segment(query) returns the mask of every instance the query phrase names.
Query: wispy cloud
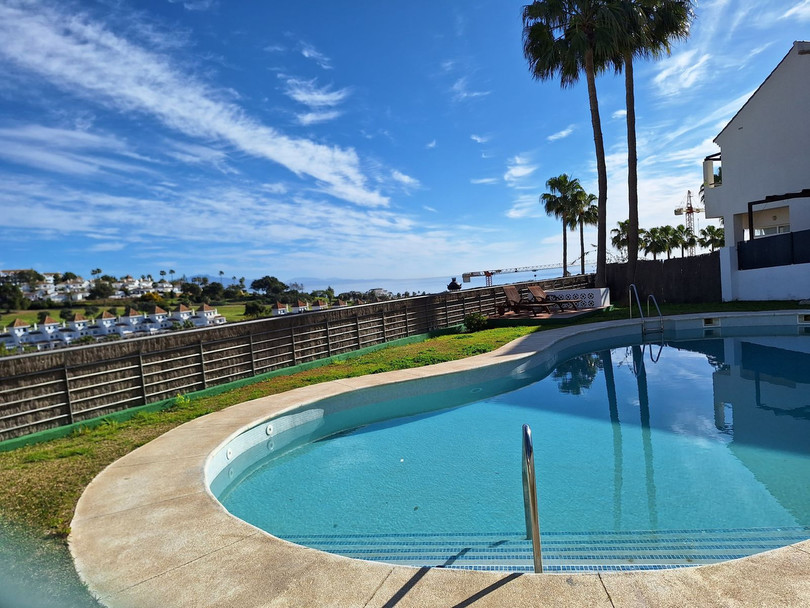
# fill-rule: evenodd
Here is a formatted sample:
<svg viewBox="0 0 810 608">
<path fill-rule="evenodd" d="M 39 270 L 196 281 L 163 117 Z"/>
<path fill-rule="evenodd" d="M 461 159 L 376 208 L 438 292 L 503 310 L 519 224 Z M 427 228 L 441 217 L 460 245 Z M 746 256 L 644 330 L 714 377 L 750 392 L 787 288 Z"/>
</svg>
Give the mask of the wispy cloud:
<svg viewBox="0 0 810 608">
<path fill-rule="evenodd" d="M 566 138 L 571 135 L 574 131 L 575 125 L 570 125 L 564 129 L 553 134 L 548 136 L 547 141 L 551 142 Z"/>
<path fill-rule="evenodd" d="M 810 21 L 810 0 L 804 0 L 787 11 L 786 11 L 782 17 L 784 19 L 796 19 L 800 21 Z"/>
<path fill-rule="evenodd" d="M 625 109 L 620 109 L 616 111 L 611 114 L 613 119 L 625 118 L 627 114 L 627 110 Z"/>
<path fill-rule="evenodd" d="M 476 185 L 492 185 L 500 183 L 500 179 L 496 178 L 480 178 L 476 179 L 471 179 L 469 183 Z"/>
<path fill-rule="evenodd" d="M 477 143 L 482 144 L 486 143 L 491 139 L 487 136 L 482 136 L 474 134 L 473 133 L 470 137 L 470 138 Z"/>
<path fill-rule="evenodd" d="M 401 172 L 397 170 L 392 170 L 391 175 L 392 179 L 409 190 L 421 187 L 420 181 L 416 179 Z"/>
<path fill-rule="evenodd" d="M 454 101 L 462 101 L 489 95 L 491 91 L 480 91 L 470 90 L 467 77 L 461 77 L 455 81 L 451 88 Z"/>
<path fill-rule="evenodd" d="M 523 179 L 531 175 L 539 166 L 533 165 L 528 157 L 517 155 L 510 159 L 507 165 L 507 170 L 503 177 L 509 187 L 518 187 Z"/>
<path fill-rule="evenodd" d="M 254 119 L 224 95 L 176 67 L 169 56 L 156 54 L 118 35 L 84 15 L 63 13 L 57 8 L 35 6 L 30 4 L 0 5 L 0 55 L 19 69 L 43 78 L 53 85 L 98 104 L 106 105 L 123 113 L 147 115 L 190 137 L 226 142 L 244 153 L 278 163 L 300 176 L 309 176 L 317 180 L 319 190 L 360 205 L 383 206 L 388 204 L 388 198 L 369 188 L 356 151 L 290 137 Z"/>
<path fill-rule="evenodd" d="M 181 3 L 187 10 L 194 11 L 205 11 L 215 7 L 218 5 L 217 0 L 168 0 L 172 3 Z"/>
<path fill-rule="evenodd" d="M 436 148 L 437 144 L 437 141 L 435 139 L 427 143 L 425 147 L 428 149 L 432 149 Z"/>
<path fill-rule="evenodd" d="M 331 63 L 331 59 L 319 51 L 313 46 L 310 44 L 302 42 L 300 45 L 300 52 L 305 58 L 310 59 L 317 63 L 322 69 L 329 70 L 333 69 Z"/>
<path fill-rule="evenodd" d="M 318 87 L 315 79 L 309 80 L 303 80 L 292 78 L 287 78 L 286 83 L 285 94 L 294 100 L 311 108 L 333 107 L 343 102 L 351 93 L 350 89 L 346 88 L 335 90 L 328 86 Z"/>
<path fill-rule="evenodd" d="M 319 123 L 327 122 L 337 118 L 342 114 L 338 111 L 332 110 L 333 111 L 315 112 L 309 112 L 295 115 L 299 124 L 306 126 Z"/>
<path fill-rule="evenodd" d="M 677 56 L 672 58 L 662 70 L 654 77 L 653 81 L 662 96 L 675 96 L 699 82 L 709 72 L 711 55 L 707 53 L 699 54 L 697 50 L 683 51 Z"/>
</svg>

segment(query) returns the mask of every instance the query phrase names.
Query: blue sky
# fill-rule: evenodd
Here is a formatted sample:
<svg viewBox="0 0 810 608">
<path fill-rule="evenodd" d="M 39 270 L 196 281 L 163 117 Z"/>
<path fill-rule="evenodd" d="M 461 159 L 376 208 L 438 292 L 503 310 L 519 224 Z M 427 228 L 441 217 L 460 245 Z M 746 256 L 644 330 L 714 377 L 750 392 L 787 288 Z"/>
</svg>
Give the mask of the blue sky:
<svg viewBox="0 0 810 608">
<path fill-rule="evenodd" d="M 401 278 L 458 275 L 466 271 L 559 262 L 562 228 L 537 203 L 548 178 L 566 172 L 596 193 L 594 150 L 585 85 L 561 90 L 558 83 L 532 81 L 522 54 L 520 3 L 501 0 L 381 2 L 278 2 L 207 0 L 111 0 L 95 2 L 0 0 L 0 196 L 3 220 L 0 267 L 83 273 L 98 267 L 111 274 L 141 274 L 173 269 L 179 274 L 298 277 Z M 690 39 L 673 47 L 670 57 L 636 64 L 641 226 L 677 224 L 673 210 L 700 187 L 702 157 L 717 151 L 712 139 L 810 26 L 810 2 L 701 1 Z M 609 168 L 608 227 L 627 217 L 623 77 L 606 74 L 597 81 Z M 572 232 L 570 260 L 577 257 L 578 239 Z"/>
</svg>

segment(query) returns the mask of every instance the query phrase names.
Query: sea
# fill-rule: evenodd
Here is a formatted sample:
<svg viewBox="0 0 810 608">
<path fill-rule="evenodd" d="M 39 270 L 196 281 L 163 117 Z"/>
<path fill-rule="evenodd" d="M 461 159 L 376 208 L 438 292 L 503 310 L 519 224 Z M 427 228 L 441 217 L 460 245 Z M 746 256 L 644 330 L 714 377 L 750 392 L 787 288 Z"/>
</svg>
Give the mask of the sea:
<svg viewBox="0 0 810 608">
<path fill-rule="evenodd" d="M 331 287 L 336 294 L 352 291 L 366 292 L 373 289 L 382 288 L 395 295 L 408 293 L 414 295 L 439 293 L 447 290 L 447 285 L 453 277 L 462 285 L 462 289 L 472 289 L 486 286 L 486 280 L 484 276 L 470 278 L 470 282 L 465 283 L 459 274 L 454 275 L 414 278 L 386 278 L 364 279 L 333 278 L 329 279 L 309 277 L 292 278 L 284 282 L 288 284 L 292 282 L 301 283 L 306 291 L 321 290 Z M 502 285 L 525 281 L 557 278 L 562 276 L 562 268 L 540 269 L 535 272 L 501 273 L 492 275 L 492 285 Z M 595 265 L 586 265 L 586 273 L 595 273 Z M 578 272 L 579 265 L 573 267 L 569 266 L 569 272 Z"/>
</svg>

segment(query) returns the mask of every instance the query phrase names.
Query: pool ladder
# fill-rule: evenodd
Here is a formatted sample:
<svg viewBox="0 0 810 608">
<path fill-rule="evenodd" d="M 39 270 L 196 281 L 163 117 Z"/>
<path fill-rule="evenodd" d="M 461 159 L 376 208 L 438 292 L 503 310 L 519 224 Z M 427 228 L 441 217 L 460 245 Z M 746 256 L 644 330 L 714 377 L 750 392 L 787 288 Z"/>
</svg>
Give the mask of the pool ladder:
<svg viewBox="0 0 810 608">
<path fill-rule="evenodd" d="M 532 539 L 533 560 L 535 573 L 542 573 L 543 571 L 538 509 L 537 490 L 536 486 L 532 436 L 530 427 L 524 423 L 522 430 L 522 472 L 526 529 L 527 538 Z"/>
<path fill-rule="evenodd" d="M 645 317 L 642 307 L 641 301 L 635 284 L 630 284 L 629 289 L 630 319 L 633 319 L 633 295 L 635 295 L 635 300 L 638 306 L 639 315 L 641 320 L 642 337 L 649 333 L 663 333 L 664 329 L 663 317 L 654 294 L 649 294 L 647 298 L 647 316 Z M 658 325 L 651 327 L 648 321 L 653 321 L 650 317 L 650 300 L 654 304 L 658 314 Z"/>
</svg>

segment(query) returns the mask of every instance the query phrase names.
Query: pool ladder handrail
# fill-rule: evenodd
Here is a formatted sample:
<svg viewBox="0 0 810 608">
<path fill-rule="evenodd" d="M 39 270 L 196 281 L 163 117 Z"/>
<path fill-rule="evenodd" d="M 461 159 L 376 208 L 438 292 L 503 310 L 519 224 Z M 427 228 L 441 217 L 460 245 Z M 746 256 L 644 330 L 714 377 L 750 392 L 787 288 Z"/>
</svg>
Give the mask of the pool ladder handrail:
<svg viewBox="0 0 810 608">
<path fill-rule="evenodd" d="M 654 294 L 649 294 L 647 300 L 647 317 L 644 315 L 639 295 L 635 284 L 630 284 L 628 291 L 629 297 L 630 318 L 633 319 L 633 294 L 637 304 L 641 320 L 642 336 L 649 331 L 655 331 L 663 333 L 664 327 L 663 317 Z M 659 326 L 656 330 L 648 327 L 646 321 L 650 316 L 650 300 L 654 304 L 658 314 Z"/>
<path fill-rule="evenodd" d="M 535 573 L 543 573 L 538 507 L 537 492 L 535 477 L 534 454 L 531 430 L 525 423 L 522 428 L 522 472 L 526 529 L 527 538 L 532 539 L 533 560 Z"/>
</svg>

